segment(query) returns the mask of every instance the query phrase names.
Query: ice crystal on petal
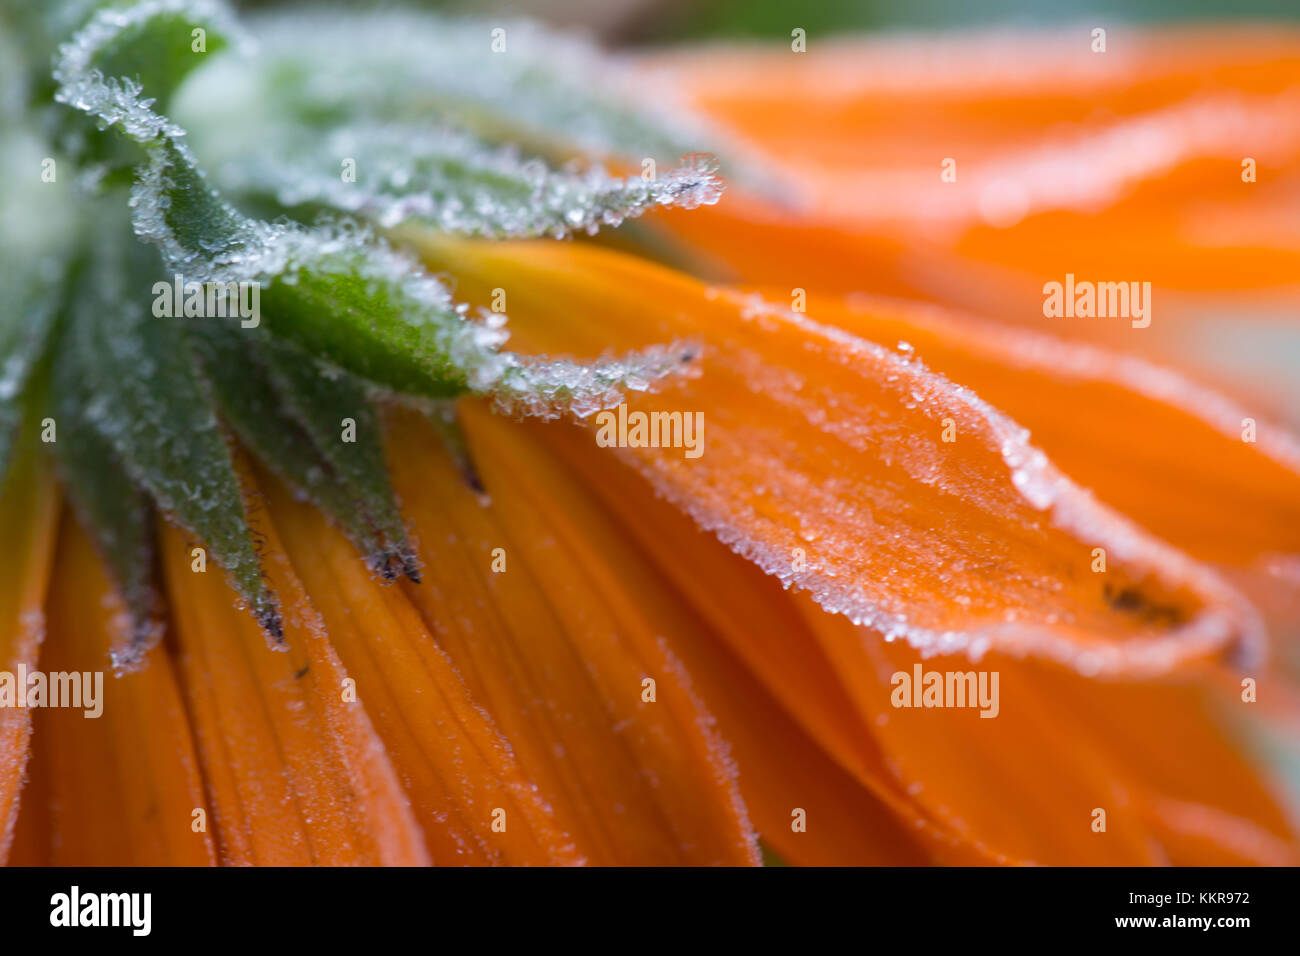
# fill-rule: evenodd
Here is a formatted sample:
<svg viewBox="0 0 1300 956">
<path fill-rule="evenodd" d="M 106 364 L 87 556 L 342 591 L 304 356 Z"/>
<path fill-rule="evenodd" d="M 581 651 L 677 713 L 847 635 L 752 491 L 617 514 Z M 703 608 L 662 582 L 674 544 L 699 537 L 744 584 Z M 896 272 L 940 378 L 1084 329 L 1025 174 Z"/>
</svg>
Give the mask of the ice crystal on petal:
<svg viewBox="0 0 1300 956">
<path fill-rule="evenodd" d="M 732 422 L 719 410 L 707 465 L 686 467 L 674 458 L 626 453 L 664 496 L 788 588 L 805 589 L 822 608 L 877 631 L 887 640 L 905 640 L 924 655 L 963 653 L 975 659 L 994 648 L 1015 655 L 1033 654 L 1094 675 L 1156 674 L 1198 655 L 1231 650 L 1243 659 L 1258 660 L 1263 630 L 1249 603 L 1216 573 L 1142 530 L 1069 479 L 1030 440 L 1030 433 L 969 390 L 928 369 L 922 361 L 751 295 L 717 289 L 712 298 L 735 307 L 737 340 L 720 347 L 709 368 L 764 403 L 765 423 Z M 1114 569 L 1124 569 L 1159 602 L 1184 601 L 1185 615 L 1164 628 L 1137 623 L 1130 637 L 1110 642 L 1076 639 L 1084 625 L 1059 617 L 1062 579 L 1048 570 L 1054 557 L 1030 571 L 1014 568 L 998 577 L 1007 590 L 1023 593 L 1028 612 L 1007 617 L 1005 595 L 983 593 L 973 568 L 956 575 L 959 560 L 995 563 L 1005 559 L 1006 543 L 966 526 L 913 528 L 895 512 L 920 505 L 900 505 L 898 486 L 908 486 L 913 500 L 929 500 L 956 515 L 965 507 L 994 527 L 1021 528 L 1031 536 L 1051 535 L 1059 554 L 1086 554 L 1091 547 L 1104 547 Z M 775 335 L 795 339 L 828 373 L 814 391 L 801 387 L 761 345 Z M 789 462 L 789 430 L 810 428 L 821 440 L 816 472 Z M 956 459 L 938 446 L 938 424 L 953 418 L 978 466 Z M 929 605 L 915 596 L 936 568 L 945 569 L 944 598 Z M 816 559 L 796 566 L 790 548 L 807 548 L 809 531 L 817 535 Z M 880 470 L 879 482 L 867 489 L 848 459 Z M 736 469 L 768 477 L 761 487 L 733 476 Z M 1121 612 L 1102 601 L 1099 621 Z M 767 503 L 776 496 L 788 503 L 772 514 Z M 747 346 L 746 326 L 763 331 Z"/>
<path fill-rule="evenodd" d="M 644 391 L 653 382 L 672 374 L 686 371 L 699 350 L 691 343 L 647 348 L 621 357 L 583 363 L 561 360 L 529 359 L 507 356 L 507 366 L 491 390 L 496 409 L 505 414 L 552 419 L 567 413 L 579 419 L 616 406 L 623 400 L 623 390 Z"/>
</svg>

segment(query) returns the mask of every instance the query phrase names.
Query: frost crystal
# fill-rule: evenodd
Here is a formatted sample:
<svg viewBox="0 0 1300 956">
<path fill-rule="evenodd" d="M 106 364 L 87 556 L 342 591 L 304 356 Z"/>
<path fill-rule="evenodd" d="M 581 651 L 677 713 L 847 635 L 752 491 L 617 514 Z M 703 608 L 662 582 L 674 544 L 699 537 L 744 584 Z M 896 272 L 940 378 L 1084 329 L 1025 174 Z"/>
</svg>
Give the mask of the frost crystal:
<svg viewBox="0 0 1300 956">
<path fill-rule="evenodd" d="M 548 237 L 563 238 L 575 232 L 595 233 L 602 226 L 614 227 L 655 207 L 677 206 L 688 209 L 717 202 L 724 186 L 712 157 L 698 157 L 655 178 L 613 176 L 597 165 L 585 170 L 550 170 L 537 159 L 525 160 L 514 146 L 491 147 L 458 130 L 364 125 L 339 128 L 323 137 L 304 129 L 291 134 L 281 126 L 276 139 L 217 166 L 221 187 L 232 192 L 271 197 L 285 208 L 323 206 L 367 218 L 385 229 L 415 221 L 448 233 L 496 238 Z M 355 181 L 344 179 L 339 170 L 343 163 L 353 164 Z"/>
<path fill-rule="evenodd" d="M 747 391 L 754 405 L 745 419 L 729 422 L 724 408 L 716 411 L 708 460 L 688 466 L 662 456 L 623 455 L 668 499 L 738 553 L 791 587 L 805 590 L 822 608 L 930 655 L 964 653 L 975 659 L 993 649 L 1017 656 L 1037 655 L 1090 675 L 1161 674 L 1183 661 L 1229 648 L 1257 661 L 1263 645 L 1263 628 L 1249 604 L 1221 577 L 1135 525 L 1068 478 L 1030 440 L 1029 432 L 968 389 L 931 370 L 910 349 L 894 350 L 752 295 L 718 289 L 710 296 L 733 307 L 741 322 L 710 363 L 712 385 Z M 1084 629 L 1055 598 L 1062 585 L 1049 552 L 1069 554 L 1096 546 L 1155 594 L 1195 596 L 1195 609 L 1171 627 L 1140 627 L 1122 640 L 1082 642 L 1070 628 Z M 795 373 L 767 349 L 782 336 L 798 341 L 825 373 L 818 381 Z M 1017 529 L 1028 529 L 1043 558 L 1026 568 L 999 569 Z M 958 423 L 970 460 L 962 462 L 937 448 L 937 427 L 947 417 Z M 926 500 L 954 516 L 968 507 L 971 520 L 940 527 L 913 523 Z M 818 437 L 807 463 L 791 456 L 789 435 L 795 430 Z M 952 603 L 917 600 L 937 567 L 944 575 L 943 591 Z M 816 560 L 796 565 L 789 554 L 816 539 Z M 1005 594 L 1023 594 L 1022 607 L 1008 611 Z M 752 469 L 763 475 L 762 484 L 735 477 Z M 985 588 L 994 573 L 1000 585 L 994 601 Z M 870 487 L 863 487 L 864 468 L 879 471 Z M 767 502 L 778 497 L 787 503 L 774 515 Z M 970 575 L 973 562 L 990 569 L 986 574 Z"/>
<path fill-rule="evenodd" d="M 631 353 L 619 359 L 607 359 L 585 364 L 568 361 L 525 360 L 512 357 L 492 390 L 496 409 L 501 413 L 552 419 L 566 412 L 578 418 L 585 418 L 597 412 L 615 407 L 623 400 L 623 390 L 644 391 L 655 381 L 684 370 L 699 351 L 694 345 L 676 345 L 650 348 Z"/>
</svg>

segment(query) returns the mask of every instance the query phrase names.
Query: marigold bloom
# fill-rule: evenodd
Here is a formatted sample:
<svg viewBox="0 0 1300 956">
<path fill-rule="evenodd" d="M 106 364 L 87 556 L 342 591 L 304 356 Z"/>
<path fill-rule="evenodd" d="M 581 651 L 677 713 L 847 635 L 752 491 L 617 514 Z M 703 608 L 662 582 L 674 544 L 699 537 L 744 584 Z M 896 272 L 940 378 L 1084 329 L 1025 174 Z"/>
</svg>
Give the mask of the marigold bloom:
<svg viewBox="0 0 1300 956">
<path fill-rule="evenodd" d="M 757 865 L 766 851 L 791 864 L 1296 864 L 1300 843 L 1277 783 L 1245 741 L 1297 719 L 1292 688 L 1300 545 L 1300 448 L 1274 381 L 1250 381 L 1185 340 L 1189 329 L 1222 329 L 1197 304 L 1228 301 L 1258 324 L 1297 301 L 1300 236 L 1278 222 L 1274 206 L 1300 186 L 1300 34 L 1276 30 L 1128 32 L 1124 51 L 1095 56 L 1073 35 L 851 41 L 799 57 L 783 49 L 681 51 L 622 64 L 632 76 L 695 106 L 739 159 L 725 198 L 708 162 L 693 158 L 660 180 L 517 168 L 514 152 L 480 153 L 476 137 L 546 157 L 586 156 L 635 173 L 634 156 L 592 145 L 602 126 L 539 127 L 518 87 L 494 87 L 484 46 L 481 89 L 457 89 L 453 66 L 414 103 L 466 129 L 412 146 L 414 189 L 389 173 L 351 193 L 308 165 L 367 145 L 349 126 L 332 142 L 276 119 L 285 154 L 304 157 L 272 186 L 242 153 L 215 179 L 243 208 L 210 191 L 169 113 L 98 71 L 130 54 L 133 32 L 218 21 L 205 4 L 145 0 L 136 13 L 102 15 L 59 54 L 59 100 L 140 148 L 132 223 L 169 266 L 263 283 L 264 330 L 180 333 L 174 350 L 152 338 L 176 317 L 105 326 L 139 338 L 140 387 L 112 409 L 88 313 L 56 318 L 47 363 L 26 376 L 0 508 L 0 660 L 47 674 L 122 670 L 105 682 L 102 720 L 59 707 L 0 708 L 0 858 L 11 864 Z M 1068 273 L 1099 281 L 1150 281 L 1152 321 L 1045 318 L 1041 286 Z M 597 442 L 602 411 L 658 426 L 698 414 L 700 455 L 646 441 Z M 291 212 L 320 205 L 378 225 L 391 246 L 338 229 L 251 218 L 257 200 Z M 162 387 L 172 354 L 193 354 L 203 412 Z M 971 672 L 994 700 L 943 700 L 942 676 Z M 87 483 L 73 447 L 82 437 L 105 448 L 103 480 Z M 554 239 L 645 213 L 628 239 Z M 173 110 L 202 132 L 207 102 L 186 85 Z M 387 55 L 357 23 L 322 44 L 355 34 L 358 57 Z M 293 95 L 319 95 L 367 74 L 328 74 Z M 61 432 L 50 449 L 40 439 L 46 390 Z M 61 363 L 77 353 L 90 371 L 84 396 Z M 500 352 L 497 299 L 508 308 L 511 352 Z M 390 127 L 359 127 L 390 144 L 404 121 L 394 106 Z M 1242 180 L 1242 149 L 1255 159 L 1259 181 Z"/>
</svg>

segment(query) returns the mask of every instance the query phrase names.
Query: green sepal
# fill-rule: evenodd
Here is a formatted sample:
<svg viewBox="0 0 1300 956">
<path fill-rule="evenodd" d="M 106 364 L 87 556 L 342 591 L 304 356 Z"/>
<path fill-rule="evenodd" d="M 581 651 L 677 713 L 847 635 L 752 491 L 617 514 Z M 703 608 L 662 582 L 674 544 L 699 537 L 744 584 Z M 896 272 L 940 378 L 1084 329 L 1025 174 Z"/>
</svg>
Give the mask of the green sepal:
<svg viewBox="0 0 1300 956">
<path fill-rule="evenodd" d="M 93 541 L 122 600 L 128 619 L 126 633 L 115 635 L 113 658 L 116 668 L 127 671 L 138 664 L 162 635 L 161 599 L 155 584 L 156 532 L 152 502 L 146 492 L 132 480 L 115 448 L 90 422 L 85 413 L 92 399 L 88 385 L 90 370 L 82 366 L 83 353 L 67 340 L 76 330 L 69 321 L 55 339 L 47 405 L 58 432 L 53 448 L 59 476 L 80 521 Z"/>
<path fill-rule="evenodd" d="M 83 419 L 115 450 L 132 481 L 146 489 L 164 513 L 203 542 L 272 639 L 283 638 L 278 603 L 264 578 L 260 559 L 246 518 L 241 485 L 225 435 L 211 405 L 206 386 L 177 319 L 156 317 L 151 306 L 165 282 L 158 284 L 159 262 L 153 249 L 120 238 L 125 223 L 115 214 L 112 196 L 100 213 L 101 222 L 67 313 L 68 326 L 60 361 L 73 362 L 84 383 Z"/>
<path fill-rule="evenodd" d="M 273 344 L 267 337 L 220 319 L 195 319 L 186 327 L 222 415 L 249 449 L 295 491 L 307 497 L 341 527 L 374 569 L 391 579 L 395 561 L 399 568 L 410 549 L 400 550 L 397 545 L 405 545 L 404 526 L 396 518 L 404 536 L 390 543 L 391 528 L 386 529 L 377 516 L 390 517 L 377 505 L 393 505 L 391 492 L 386 500 L 366 500 L 364 491 L 337 470 L 338 462 L 328 459 L 300 417 L 302 410 L 276 387 L 267 359 Z M 353 415 L 372 415 L 362 395 L 363 413 L 350 405 Z M 377 463 L 386 486 L 381 453 Z"/>
<path fill-rule="evenodd" d="M 390 580 L 400 573 L 419 581 L 419 564 L 410 543 L 406 526 L 390 482 L 381 437 L 381 422 L 362 385 L 344 373 L 323 368 L 305 352 L 281 342 L 270 342 L 265 357 L 271 376 L 286 407 L 302 425 L 320 454 L 328 461 L 336 475 L 381 533 L 384 551 L 372 556 L 371 566 Z"/>
</svg>

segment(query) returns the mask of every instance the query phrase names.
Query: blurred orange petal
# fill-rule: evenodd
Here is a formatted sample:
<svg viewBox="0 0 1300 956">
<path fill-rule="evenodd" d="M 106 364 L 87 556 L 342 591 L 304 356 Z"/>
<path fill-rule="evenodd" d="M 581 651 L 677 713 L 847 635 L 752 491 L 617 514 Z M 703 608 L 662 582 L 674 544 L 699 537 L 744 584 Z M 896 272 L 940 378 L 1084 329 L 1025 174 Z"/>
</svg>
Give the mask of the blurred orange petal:
<svg viewBox="0 0 1300 956">
<path fill-rule="evenodd" d="M 44 673 L 98 674 L 104 683 L 92 718 L 85 709 L 52 708 L 37 710 L 32 794 L 23 803 L 18 826 L 25 828 L 33 814 L 41 822 L 15 841 L 36 859 L 24 859 L 16 850 L 14 863 L 65 866 L 200 866 L 216 864 L 210 821 L 187 715 L 183 706 L 172 659 L 164 648 L 155 649 L 138 671 L 118 676 L 109 671 L 110 653 L 118 627 L 116 617 L 125 613 L 90 543 L 66 510 L 58 546 L 58 568 L 47 601 L 49 632 L 39 660 Z"/>
<path fill-rule="evenodd" d="M 59 497 L 47 469 L 29 449 L 23 449 L 11 465 L 0 498 L 0 540 L 5 543 L 0 560 L 0 638 L 0 670 L 16 675 L 20 668 L 35 669 L 44 630 L 43 608 L 55 544 Z M 32 723 L 30 710 L 8 706 L 0 709 L 0 864 L 7 858 L 18 813 L 18 797 L 24 781 Z"/>
</svg>

